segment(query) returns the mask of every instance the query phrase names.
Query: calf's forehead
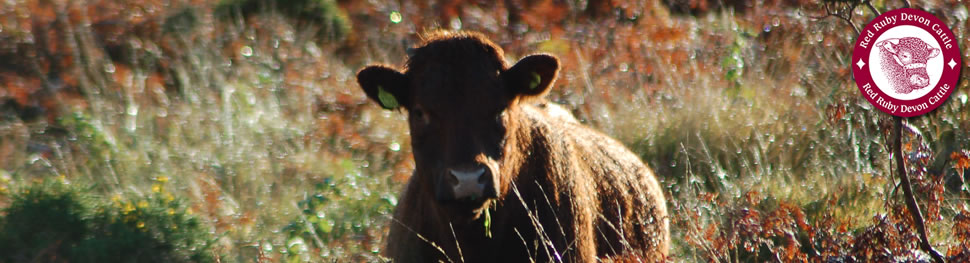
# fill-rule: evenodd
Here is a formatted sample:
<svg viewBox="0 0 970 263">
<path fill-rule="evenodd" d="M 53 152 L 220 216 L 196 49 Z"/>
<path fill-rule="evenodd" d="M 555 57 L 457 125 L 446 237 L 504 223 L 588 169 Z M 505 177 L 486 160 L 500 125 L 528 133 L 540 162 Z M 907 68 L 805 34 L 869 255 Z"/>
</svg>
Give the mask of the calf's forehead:
<svg viewBox="0 0 970 263">
<path fill-rule="evenodd" d="M 486 40 L 475 37 L 466 37 L 462 38 L 449 38 L 434 40 L 414 50 L 413 54 L 408 60 L 406 75 L 410 78 L 413 101 L 425 108 L 436 108 L 444 110 L 453 110 L 457 107 L 476 109 L 467 106 L 491 108 L 496 104 L 501 104 L 502 98 L 506 97 L 499 74 L 506 68 L 501 49 Z"/>
<path fill-rule="evenodd" d="M 423 108 L 431 110 L 450 111 L 491 111 L 501 107 L 507 95 L 500 79 L 496 68 L 488 69 L 463 65 L 436 65 L 417 72 L 411 77 L 411 86 L 413 90 L 414 102 Z"/>
<path fill-rule="evenodd" d="M 900 50 L 912 52 L 912 53 L 921 55 L 925 54 L 929 54 L 931 51 L 931 46 L 919 39 L 904 39 L 900 41 L 899 45 Z"/>
</svg>

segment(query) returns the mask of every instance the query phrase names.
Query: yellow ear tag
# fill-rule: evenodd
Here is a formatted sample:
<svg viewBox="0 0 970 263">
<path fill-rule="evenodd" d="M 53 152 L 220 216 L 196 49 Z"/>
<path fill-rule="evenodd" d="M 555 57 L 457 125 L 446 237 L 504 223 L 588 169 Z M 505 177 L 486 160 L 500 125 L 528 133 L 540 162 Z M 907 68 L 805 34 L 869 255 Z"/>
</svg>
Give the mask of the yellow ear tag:
<svg viewBox="0 0 970 263">
<path fill-rule="evenodd" d="M 396 99 L 392 94 L 388 92 L 380 85 L 377 86 L 378 90 L 378 99 L 381 105 L 382 106 L 387 109 L 392 109 L 398 107 L 398 103 Z"/>
<path fill-rule="evenodd" d="M 529 85 L 529 89 L 536 89 L 541 82 L 541 76 L 535 72 L 532 72 L 531 75 L 532 79 Z"/>
</svg>

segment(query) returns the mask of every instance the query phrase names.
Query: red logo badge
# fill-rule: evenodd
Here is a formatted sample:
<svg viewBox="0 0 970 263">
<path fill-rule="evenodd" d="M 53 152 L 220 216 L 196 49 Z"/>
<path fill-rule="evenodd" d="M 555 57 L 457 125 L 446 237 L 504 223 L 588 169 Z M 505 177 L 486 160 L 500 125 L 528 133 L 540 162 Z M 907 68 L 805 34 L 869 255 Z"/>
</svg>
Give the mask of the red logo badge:
<svg viewBox="0 0 970 263">
<path fill-rule="evenodd" d="M 852 61 L 853 75 L 860 90 L 869 102 L 884 112 L 901 117 L 911 117 L 925 114 L 937 108 L 949 97 L 958 82 L 962 65 L 962 59 L 956 38 L 952 32 L 941 20 L 929 13 L 916 9 L 904 8 L 887 12 L 874 19 L 864 28 L 855 45 Z"/>
</svg>

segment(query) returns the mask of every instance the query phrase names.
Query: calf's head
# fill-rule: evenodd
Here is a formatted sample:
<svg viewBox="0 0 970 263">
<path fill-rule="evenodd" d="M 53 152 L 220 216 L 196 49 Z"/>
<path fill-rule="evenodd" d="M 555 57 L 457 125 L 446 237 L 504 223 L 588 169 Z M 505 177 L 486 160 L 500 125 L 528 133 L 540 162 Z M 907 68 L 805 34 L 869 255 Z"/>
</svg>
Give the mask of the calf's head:
<svg viewBox="0 0 970 263">
<path fill-rule="evenodd" d="M 357 81 L 368 96 L 384 108 L 390 110 L 402 108 L 407 111 L 414 156 L 416 164 L 415 180 L 432 185 L 434 198 L 441 204 L 470 212 L 478 210 L 501 193 L 500 179 L 505 175 L 501 174 L 502 158 L 507 152 L 506 145 L 516 126 L 514 121 L 516 113 L 512 108 L 523 99 L 542 96 L 550 89 L 559 69 L 558 59 L 549 55 L 532 55 L 521 59 L 512 67 L 507 67 L 502 49 L 480 35 L 469 33 L 438 33 L 428 36 L 421 46 L 410 50 L 405 70 L 400 71 L 391 67 L 378 65 L 368 66 L 357 73 Z"/>
<path fill-rule="evenodd" d="M 885 63 L 893 63 L 899 67 L 894 67 L 903 72 L 885 72 L 888 74 L 902 74 L 904 83 L 895 83 L 899 86 L 906 86 L 910 89 L 920 89 L 929 85 L 929 77 L 926 70 L 926 64 L 928 60 L 937 56 L 941 53 L 940 49 L 932 47 L 920 39 L 915 37 L 907 37 L 903 38 L 894 38 L 881 41 L 875 45 L 880 48 L 880 52 L 886 52 L 892 60 L 882 62 Z"/>
</svg>

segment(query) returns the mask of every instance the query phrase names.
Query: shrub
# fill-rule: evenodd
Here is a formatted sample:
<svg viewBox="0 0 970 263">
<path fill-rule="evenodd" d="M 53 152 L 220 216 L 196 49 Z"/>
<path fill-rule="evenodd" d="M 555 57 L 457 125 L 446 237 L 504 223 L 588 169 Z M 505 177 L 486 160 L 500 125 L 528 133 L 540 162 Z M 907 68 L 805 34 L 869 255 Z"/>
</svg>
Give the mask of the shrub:
<svg viewBox="0 0 970 263">
<path fill-rule="evenodd" d="M 346 16 L 333 0 L 226 0 L 219 3 L 215 9 L 219 17 L 226 18 L 231 18 L 233 14 L 237 14 L 247 17 L 258 13 L 262 10 L 277 10 L 287 17 L 296 21 L 296 24 L 314 26 L 319 28 L 316 33 L 318 38 L 325 40 L 341 40 L 349 33 L 351 28 Z"/>
<path fill-rule="evenodd" d="M 297 206 L 302 210 L 299 215 L 295 216 L 283 230 L 287 235 L 287 258 L 291 260 L 309 260 L 309 253 L 332 255 L 343 253 L 343 249 L 350 248 L 368 253 L 353 255 L 353 260 L 373 262 L 380 259 L 375 257 L 381 244 L 376 237 L 384 234 L 380 232 L 386 219 L 391 213 L 396 200 L 392 194 L 373 194 L 361 193 L 350 187 L 356 184 L 344 177 L 333 176 L 315 185 L 312 194 L 308 194 L 304 200 L 297 202 Z M 343 162 L 340 170 L 350 171 L 354 169 L 350 162 Z"/>
<path fill-rule="evenodd" d="M 14 195 L 12 204 L 4 210 L 6 216 L 0 219 L 0 243 L 6 244 L 0 248 L 0 262 L 215 262 L 211 249 L 214 240 L 200 221 L 189 214 L 183 206 L 170 195 L 164 194 L 127 201 L 121 200 L 120 196 L 113 198 L 113 204 L 106 204 L 95 196 L 89 194 L 82 188 L 50 180 L 30 186 Z"/>
<path fill-rule="evenodd" d="M 66 256 L 71 255 L 71 245 L 80 243 L 91 230 L 86 222 L 91 217 L 92 211 L 85 197 L 77 190 L 58 184 L 46 183 L 22 191 L 12 197 L 13 201 L 9 207 L 4 210 L 6 216 L 0 220 L 0 244 L 6 244 L 0 247 L 0 261 L 7 262 L 49 261 L 54 262 L 66 260 Z"/>
</svg>

